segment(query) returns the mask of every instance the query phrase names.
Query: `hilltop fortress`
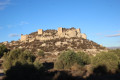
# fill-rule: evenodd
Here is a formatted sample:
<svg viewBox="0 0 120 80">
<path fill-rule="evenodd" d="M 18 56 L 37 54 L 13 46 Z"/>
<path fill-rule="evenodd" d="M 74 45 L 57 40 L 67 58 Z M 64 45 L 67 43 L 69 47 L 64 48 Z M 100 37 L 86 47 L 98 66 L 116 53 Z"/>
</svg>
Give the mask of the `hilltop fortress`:
<svg viewBox="0 0 120 80">
<path fill-rule="evenodd" d="M 35 33 L 32 33 L 28 35 L 21 35 L 21 40 L 19 41 L 26 42 L 31 42 L 35 40 L 38 40 L 43 41 L 55 39 L 60 38 L 72 38 L 76 37 L 80 38 L 87 39 L 87 38 L 86 34 L 82 33 L 81 34 L 80 28 L 78 29 L 72 28 L 68 29 L 60 27 L 59 26 L 58 30 L 48 30 L 44 31 L 41 29 L 37 29 L 39 30 Z"/>
<path fill-rule="evenodd" d="M 81 33 L 80 29 L 70 28 L 68 29 L 60 27 L 59 26 L 58 30 L 49 30 L 51 29 L 43 31 L 42 29 L 38 29 L 38 31 L 30 33 L 31 34 L 25 35 L 21 35 L 21 39 L 16 41 L 6 42 L 1 43 L 5 45 L 6 45 L 9 50 L 10 48 L 10 50 L 19 48 L 22 49 L 26 49 L 32 51 L 33 53 L 37 53 L 39 50 L 43 50 L 47 55 L 49 53 L 53 55 L 58 55 L 60 52 L 68 50 L 80 51 L 84 51 L 88 53 L 94 55 L 92 54 L 96 53 L 100 51 L 104 51 L 108 49 L 103 46 L 98 44 L 90 40 L 88 40 L 86 34 L 82 33 Z"/>
</svg>

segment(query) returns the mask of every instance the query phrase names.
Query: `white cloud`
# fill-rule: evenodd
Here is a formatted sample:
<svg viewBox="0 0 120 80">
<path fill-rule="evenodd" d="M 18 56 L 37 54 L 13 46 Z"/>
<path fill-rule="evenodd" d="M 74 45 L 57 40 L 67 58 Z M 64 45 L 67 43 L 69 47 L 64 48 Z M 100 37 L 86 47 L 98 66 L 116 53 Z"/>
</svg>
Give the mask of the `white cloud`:
<svg viewBox="0 0 120 80">
<path fill-rule="evenodd" d="M 10 0 L 0 0 L 0 10 L 2 10 L 6 8 L 8 4 L 9 5 L 10 4 Z"/>
<path fill-rule="evenodd" d="M 8 37 L 17 37 L 21 35 L 14 33 L 13 33 L 8 35 L 10 36 Z"/>
<path fill-rule="evenodd" d="M 104 37 L 116 37 L 120 36 L 120 32 L 119 34 L 112 35 L 108 35 Z"/>
</svg>

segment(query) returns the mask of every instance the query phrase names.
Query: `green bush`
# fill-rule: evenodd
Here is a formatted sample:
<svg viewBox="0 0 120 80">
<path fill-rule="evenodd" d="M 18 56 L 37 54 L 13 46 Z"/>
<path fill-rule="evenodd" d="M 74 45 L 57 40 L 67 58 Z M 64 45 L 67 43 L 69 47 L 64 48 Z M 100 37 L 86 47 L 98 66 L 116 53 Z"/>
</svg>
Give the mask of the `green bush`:
<svg viewBox="0 0 120 80">
<path fill-rule="evenodd" d="M 43 50 L 41 50 L 38 52 L 38 56 L 44 57 L 44 55 L 45 55 Z"/>
<path fill-rule="evenodd" d="M 0 58 L 5 54 L 3 53 L 8 52 L 8 50 L 5 45 L 1 44 L 0 47 Z"/>
<path fill-rule="evenodd" d="M 34 62 L 34 66 L 37 70 L 41 70 L 39 69 L 43 68 L 43 63 L 42 65 L 39 61 L 35 60 Z"/>
<path fill-rule="evenodd" d="M 101 66 L 105 66 L 106 67 L 108 72 L 114 71 L 118 69 L 118 64 L 119 60 L 118 56 L 114 53 L 110 52 L 102 52 L 96 55 L 96 56 L 92 58 L 92 62 L 93 68 L 95 68 Z"/>
<path fill-rule="evenodd" d="M 81 66 L 83 66 L 89 62 L 87 62 L 88 60 L 87 59 L 83 59 L 83 57 L 88 58 L 90 57 L 88 56 L 84 53 L 80 52 L 82 53 L 78 52 L 80 53 L 76 53 L 73 51 L 67 51 L 65 52 L 64 52 L 60 55 L 55 63 L 54 67 L 58 69 L 70 69 L 73 65 L 77 63 L 78 64 Z M 87 60 L 87 61 L 86 62 L 86 60 Z"/>
<path fill-rule="evenodd" d="M 17 64 L 15 63 L 19 63 L 18 62 L 22 64 L 33 64 L 34 60 L 35 62 L 35 57 L 36 56 L 32 55 L 32 53 L 26 50 L 24 51 L 20 49 L 17 49 L 13 50 L 5 54 L 4 54 L 3 58 L 4 60 L 3 65 L 2 65 L 5 71 L 9 69 L 11 69 L 9 68 Z"/>
<path fill-rule="evenodd" d="M 85 64 L 90 64 L 91 62 L 90 55 L 87 54 L 83 52 L 79 52 L 77 53 L 78 61 L 77 63 L 79 64 L 83 63 L 81 64 L 87 65 Z"/>
<path fill-rule="evenodd" d="M 117 49 L 113 50 L 109 50 L 109 52 L 115 53 L 119 58 L 119 63 L 120 61 L 120 49 Z"/>
<path fill-rule="evenodd" d="M 67 51 L 65 52 L 64 52 L 59 56 L 57 61 L 56 62 L 54 67 L 58 69 L 67 69 L 71 67 L 75 62 L 76 58 L 76 53 L 72 51 Z"/>
</svg>

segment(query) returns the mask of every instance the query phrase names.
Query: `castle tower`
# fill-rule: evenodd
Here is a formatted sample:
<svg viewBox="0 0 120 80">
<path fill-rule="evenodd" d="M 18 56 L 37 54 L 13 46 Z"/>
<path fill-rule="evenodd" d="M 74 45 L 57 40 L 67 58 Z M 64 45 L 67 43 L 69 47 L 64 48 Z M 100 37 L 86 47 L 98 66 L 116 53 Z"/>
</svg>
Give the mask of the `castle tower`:
<svg viewBox="0 0 120 80">
<path fill-rule="evenodd" d="M 58 30 L 58 35 L 61 35 L 63 31 L 62 27 L 59 27 Z"/>
<path fill-rule="evenodd" d="M 26 41 L 28 40 L 28 35 L 25 35 L 21 34 L 21 41 L 25 42 Z"/>
<path fill-rule="evenodd" d="M 81 33 L 81 36 L 83 39 L 87 39 L 87 35 L 83 33 L 82 35 Z"/>
<path fill-rule="evenodd" d="M 38 29 L 38 34 L 43 34 L 43 30 L 42 29 Z"/>
<path fill-rule="evenodd" d="M 79 28 L 75 30 L 78 32 L 76 33 L 81 33 L 80 28 Z"/>
</svg>

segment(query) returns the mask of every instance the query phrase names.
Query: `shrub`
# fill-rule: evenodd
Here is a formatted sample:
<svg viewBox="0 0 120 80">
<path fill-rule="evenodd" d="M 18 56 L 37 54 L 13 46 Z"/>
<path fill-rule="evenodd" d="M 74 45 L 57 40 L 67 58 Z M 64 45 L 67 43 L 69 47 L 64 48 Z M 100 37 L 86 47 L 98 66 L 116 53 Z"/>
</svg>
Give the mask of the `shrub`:
<svg viewBox="0 0 120 80">
<path fill-rule="evenodd" d="M 35 66 L 34 68 L 34 65 L 26 64 L 22 65 L 24 64 L 17 63 L 14 67 L 13 65 L 9 70 L 7 70 L 5 78 L 2 80 L 45 80 L 45 77 L 47 76 L 45 76 L 43 71 L 37 70 Z"/>
<path fill-rule="evenodd" d="M 77 54 L 78 60 L 77 58 L 77 63 L 80 64 L 82 63 L 84 65 L 92 63 L 91 62 L 90 56 L 87 54 L 83 52 L 78 52 Z"/>
<path fill-rule="evenodd" d="M 93 56 L 92 62 L 93 68 L 95 68 L 99 66 L 105 66 L 108 72 L 114 71 L 118 69 L 118 65 L 119 59 L 117 55 L 111 52 L 102 52 L 98 54 L 94 57 Z"/>
<path fill-rule="evenodd" d="M 43 68 L 43 64 L 36 60 L 35 59 L 34 64 L 34 65 L 37 70 L 41 70 L 39 69 Z"/>
<path fill-rule="evenodd" d="M 44 57 L 44 55 L 45 55 L 43 50 L 41 50 L 38 52 L 38 56 Z"/>
<path fill-rule="evenodd" d="M 71 76 L 73 75 L 69 73 L 64 71 L 59 71 L 61 72 L 57 72 L 54 76 L 52 80 L 74 80 L 74 77 Z"/>
<path fill-rule="evenodd" d="M 119 58 L 119 62 L 120 60 L 120 49 L 117 49 L 113 50 L 109 50 L 109 52 L 115 53 Z"/>
<path fill-rule="evenodd" d="M 64 65 L 62 60 L 57 60 L 54 64 L 54 68 L 59 69 L 64 69 Z"/>
<path fill-rule="evenodd" d="M 69 68 L 75 63 L 76 59 L 76 53 L 72 51 L 65 51 L 67 52 L 63 52 L 58 58 L 58 60 L 55 64 L 55 67 L 58 68 L 63 69 L 61 68 L 65 69 L 68 69 Z M 61 67 L 60 65 L 61 63 Z"/>
<path fill-rule="evenodd" d="M 22 64 L 33 64 L 34 60 L 35 62 L 35 57 L 36 56 L 32 55 L 32 53 L 26 50 L 24 51 L 20 49 L 17 49 L 13 50 L 5 54 L 3 57 L 4 60 L 3 65 L 2 65 L 5 71 L 9 69 L 11 69 L 9 68 L 15 65 L 16 65 L 17 61 L 18 62 Z"/>
<path fill-rule="evenodd" d="M 1 44 L 0 47 L 0 58 L 5 54 L 3 53 L 8 52 L 8 50 L 5 45 Z"/>
<path fill-rule="evenodd" d="M 89 56 L 84 53 L 80 52 L 82 53 L 78 52 L 80 53 L 76 53 L 73 51 L 67 51 L 65 52 L 64 52 L 59 56 L 57 61 L 55 63 L 54 67 L 58 69 L 70 69 L 73 65 L 77 63 L 78 64 L 81 66 L 85 66 L 84 65 L 89 63 L 86 61 L 90 60 L 86 58 L 89 58 Z M 84 57 L 85 59 L 83 59 Z"/>
</svg>

